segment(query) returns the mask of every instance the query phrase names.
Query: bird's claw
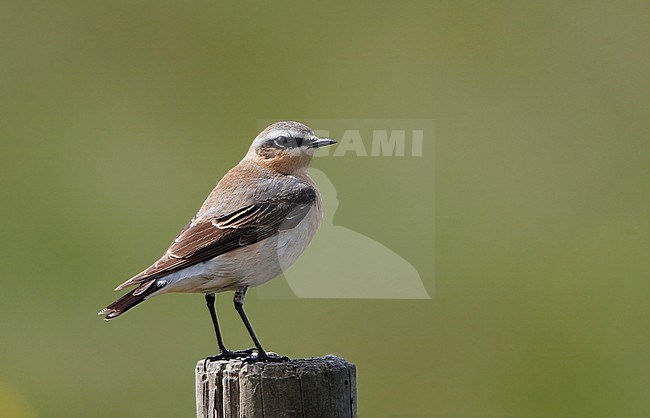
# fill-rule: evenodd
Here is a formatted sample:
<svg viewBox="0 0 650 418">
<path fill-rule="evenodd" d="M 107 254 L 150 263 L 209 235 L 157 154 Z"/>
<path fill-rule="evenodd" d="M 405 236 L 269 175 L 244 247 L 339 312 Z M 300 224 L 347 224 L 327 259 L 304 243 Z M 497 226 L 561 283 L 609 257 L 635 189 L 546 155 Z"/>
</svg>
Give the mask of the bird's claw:
<svg viewBox="0 0 650 418">
<path fill-rule="evenodd" d="M 267 353 L 263 352 L 258 354 L 255 356 L 251 356 L 244 359 L 243 362 L 250 364 L 258 362 L 285 362 L 290 360 L 290 358 L 286 356 L 281 356 L 277 354 L 273 353 Z"/>
<path fill-rule="evenodd" d="M 250 349 L 233 351 L 227 350 L 222 350 L 219 355 L 206 357 L 204 361 L 204 370 L 207 370 L 207 366 L 208 362 L 224 360 L 239 359 L 244 363 L 251 364 L 259 362 L 270 363 L 276 363 L 289 361 L 291 359 L 286 356 L 281 356 L 275 353 L 269 352 L 269 353 L 262 351 L 261 353 L 254 348 L 248 348 Z"/>
<path fill-rule="evenodd" d="M 218 355 L 214 356 L 209 356 L 205 358 L 204 363 L 204 371 L 207 367 L 208 362 L 223 360 L 240 359 L 245 359 L 250 358 L 255 350 L 254 348 L 248 348 L 250 349 L 232 351 L 230 350 L 222 350 Z"/>
</svg>

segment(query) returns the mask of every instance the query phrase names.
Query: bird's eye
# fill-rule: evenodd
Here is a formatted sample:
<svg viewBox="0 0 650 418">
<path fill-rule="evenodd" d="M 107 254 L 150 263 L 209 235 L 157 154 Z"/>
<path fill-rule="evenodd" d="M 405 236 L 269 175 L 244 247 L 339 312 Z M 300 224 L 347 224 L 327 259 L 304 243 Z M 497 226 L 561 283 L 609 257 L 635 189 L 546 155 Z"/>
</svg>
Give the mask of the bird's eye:
<svg viewBox="0 0 650 418">
<path fill-rule="evenodd" d="M 289 141 L 288 137 L 284 136 L 279 136 L 274 139 L 275 144 L 276 144 L 281 147 L 285 147 L 287 146 Z"/>
<path fill-rule="evenodd" d="M 284 148 L 290 148 L 301 147 L 303 144 L 303 138 L 297 137 L 278 136 L 274 139 L 274 143 L 275 143 L 277 147 Z"/>
</svg>

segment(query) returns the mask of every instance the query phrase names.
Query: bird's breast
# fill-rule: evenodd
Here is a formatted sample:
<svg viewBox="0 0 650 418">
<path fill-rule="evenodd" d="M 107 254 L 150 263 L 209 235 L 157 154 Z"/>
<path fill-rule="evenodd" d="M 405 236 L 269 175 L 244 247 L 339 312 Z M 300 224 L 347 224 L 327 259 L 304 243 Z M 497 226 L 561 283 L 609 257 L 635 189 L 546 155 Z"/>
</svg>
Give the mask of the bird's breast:
<svg viewBox="0 0 650 418">
<path fill-rule="evenodd" d="M 322 217 L 322 209 L 319 199 L 314 205 L 302 221 L 295 227 L 291 229 L 282 231 L 278 234 L 276 247 L 280 267 L 282 272 L 289 268 L 305 250 L 315 234 L 320 224 Z"/>
</svg>

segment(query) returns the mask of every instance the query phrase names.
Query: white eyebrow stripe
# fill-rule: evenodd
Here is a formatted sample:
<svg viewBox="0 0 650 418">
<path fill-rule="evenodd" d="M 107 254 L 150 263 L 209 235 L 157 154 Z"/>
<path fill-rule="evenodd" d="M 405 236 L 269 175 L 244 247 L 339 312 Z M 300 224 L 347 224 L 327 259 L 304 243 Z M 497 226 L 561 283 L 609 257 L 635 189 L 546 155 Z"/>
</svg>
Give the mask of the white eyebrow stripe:
<svg viewBox="0 0 650 418">
<path fill-rule="evenodd" d="M 291 135 L 292 134 L 288 131 L 280 130 L 273 130 L 267 134 L 267 139 L 275 139 L 279 137 L 284 136 L 290 137 Z"/>
<path fill-rule="evenodd" d="M 310 137 L 309 133 L 281 130 L 273 130 L 267 134 L 266 139 L 269 140 L 274 140 L 282 136 L 290 138 L 298 138 L 305 139 Z"/>
</svg>

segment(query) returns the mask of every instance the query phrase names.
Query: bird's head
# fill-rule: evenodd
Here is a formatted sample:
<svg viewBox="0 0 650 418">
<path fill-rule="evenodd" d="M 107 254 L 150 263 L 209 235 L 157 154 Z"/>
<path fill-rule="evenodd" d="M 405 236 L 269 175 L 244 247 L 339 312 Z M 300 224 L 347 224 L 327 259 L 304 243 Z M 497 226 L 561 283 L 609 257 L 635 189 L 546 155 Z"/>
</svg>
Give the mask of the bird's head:
<svg viewBox="0 0 650 418">
<path fill-rule="evenodd" d="M 270 125 L 257 136 L 250 147 L 247 157 L 251 159 L 256 163 L 273 171 L 285 174 L 289 174 L 307 167 L 316 149 L 337 143 L 333 140 L 328 138 L 320 138 L 315 135 L 312 129 L 302 123 L 291 121 L 282 121 Z"/>
</svg>

